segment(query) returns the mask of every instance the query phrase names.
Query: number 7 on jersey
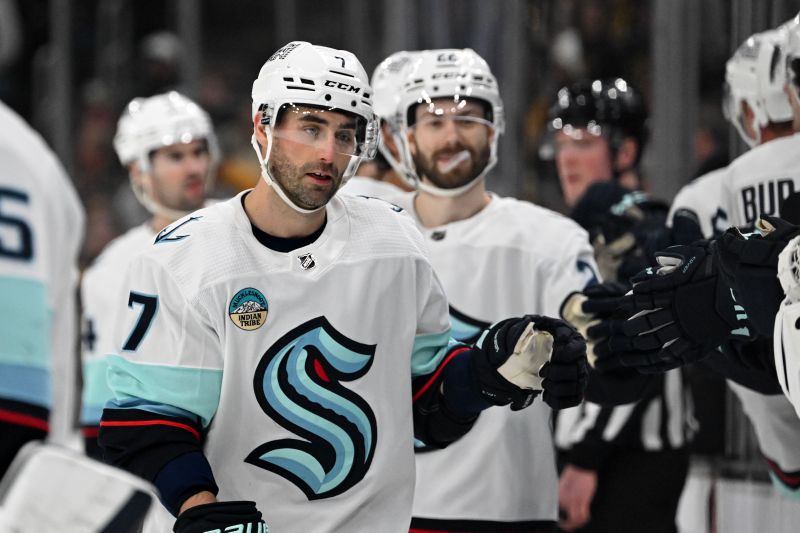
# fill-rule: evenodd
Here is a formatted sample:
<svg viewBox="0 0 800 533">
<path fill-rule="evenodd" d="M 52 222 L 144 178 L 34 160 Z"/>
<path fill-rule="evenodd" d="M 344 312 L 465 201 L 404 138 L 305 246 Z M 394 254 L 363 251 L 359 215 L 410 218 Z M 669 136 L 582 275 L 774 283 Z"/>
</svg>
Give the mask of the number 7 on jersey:
<svg viewBox="0 0 800 533">
<path fill-rule="evenodd" d="M 135 351 L 145 336 L 158 310 L 158 297 L 154 295 L 149 295 L 132 291 L 129 293 L 128 307 L 133 308 L 133 303 L 142 305 L 141 313 L 133 329 L 123 347 L 123 351 Z"/>
</svg>

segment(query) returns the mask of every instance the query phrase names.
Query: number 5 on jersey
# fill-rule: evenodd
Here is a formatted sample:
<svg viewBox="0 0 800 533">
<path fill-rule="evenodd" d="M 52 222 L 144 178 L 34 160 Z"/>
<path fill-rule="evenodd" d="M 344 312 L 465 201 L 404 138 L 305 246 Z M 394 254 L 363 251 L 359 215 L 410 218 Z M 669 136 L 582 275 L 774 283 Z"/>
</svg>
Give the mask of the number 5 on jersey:
<svg viewBox="0 0 800 533">
<path fill-rule="evenodd" d="M 136 351 L 139 345 L 147 333 L 152 322 L 158 310 L 158 297 L 154 295 L 150 295 L 131 291 L 129 295 L 128 307 L 133 308 L 134 303 L 142 306 L 142 310 L 134 327 L 123 347 L 123 351 Z"/>
</svg>

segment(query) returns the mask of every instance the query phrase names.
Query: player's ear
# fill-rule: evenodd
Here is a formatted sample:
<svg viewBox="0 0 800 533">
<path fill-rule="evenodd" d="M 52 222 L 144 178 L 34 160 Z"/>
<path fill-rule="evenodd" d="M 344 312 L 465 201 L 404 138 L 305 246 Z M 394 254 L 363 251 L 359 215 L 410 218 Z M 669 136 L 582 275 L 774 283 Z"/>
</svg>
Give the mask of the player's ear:
<svg viewBox="0 0 800 533">
<path fill-rule="evenodd" d="M 265 133 L 260 118 L 260 114 L 256 113 L 253 117 L 253 126 L 254 134 L 258 142 L 262 147 L 266 145 L 267 141 Z"/>
<path fill-rule="evenodd" d="M 413 127 L 407 131 L 406 135 L 410 152 L 412 156 L 417 156 L 417 148 L 415 134 Z"/>
<path fill-rule="evenodd" d="M 140 182 L 142 178 L 143 173 L 137 161 L 133 161 L 128 164 L 127 167 L 130 177 L 135 181 Z"/>
<path fill-rule="evenodd" d="M 397 160 L 400 158 L 399 149 L 396 144 L 395 139 L 388 125 L 384 121 L 381 125 L 381 135 L 382 141 L 393 157 Z"/>
<path fill-rule="evenodd" d="M 638 153 L 638 146 L 634 138 L 628 137 L 622 141 L 617 151 L 614 163 L 617 170 L 624 170 L 633 168 L 635 164 Z"/>
</svg>

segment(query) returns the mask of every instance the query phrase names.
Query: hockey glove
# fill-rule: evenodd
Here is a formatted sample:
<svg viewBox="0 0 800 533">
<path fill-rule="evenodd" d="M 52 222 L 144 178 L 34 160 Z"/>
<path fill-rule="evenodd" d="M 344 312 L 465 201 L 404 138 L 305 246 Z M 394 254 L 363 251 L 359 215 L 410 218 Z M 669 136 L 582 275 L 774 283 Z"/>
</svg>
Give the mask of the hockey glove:
<svg viewBox="0 0 800 533">
<path fill-rule="evenodd" d="M 229 502 L 218 502 L 194 506 L 180 514 L 172 530 L 176 533 L 202 533 L 233 530 L 242 531 L 248 531 L 252 533 L 268 533 L 268 527 L 262 519 L 262 514 L 257 509 L 254 501 L 231 501 Z"/>
<path fill-rule="evenodd" d="M 586 340 L 587 346 L 587 358 L 590 365 L 601 371 L 611 370 L 623 366 L 608 348 L 607 343 L 609 336 L 613 333 L 621 331 L 621 325 L 627 317 L 620 309 L 622 298 L 627 291 L 627 286 L 614 282 L 606 282 L 588 287 L 581 292 L 574 292 L 567 297 L 562 305 L 560 312 L 562 318 L 576 327 Z"/>
<path fill-rule="evenodd" d="M 778 259 L 780 253 L 791 239 L 800 234 L 800 227 L 778 218 L 765 215 L 756 222 L 756 233 L 744 235 L 736 228 L 729 229 L 718 239 L 716 249 L 721 273 L 730 287 L 734 288 L 737 299 L 744 307 L 757 332 L 766 337 L 771 337 L 773 333 L 775 317 L 784 294 L 777 277 Z"/>
<path fill-rule="evenodd" d="M 735 302 L 732 292 L 718 272 L 713 250 L 714 244 L 704 240 L 688 246 L 674 246 L 656 254 L 658 269 L 649 268 L 633 278 L 634 284 L 632 294 L 625 297 L 622 303 L 634 315 L 622 325 L 624 335 L 612 335 L 609 341 L 609 349 L 620 352 L 623 363 L 645 372 L 661 372 L 702 359 L 727 338 L 751 339 L 744 309 Z"/>
<path fill-rule="evenodd" d="M 552 408 L 557 410 L 572 407 L 581 403 L 588 380 L 588 367 L 586 351 L 586 342 L 576 329 L 567 322 L 549 317 L 533 317 L 536 328 L 543 330 L 551 334 L 553 338 L 553 347 L 551 359 L 541 368 L 540 375 L 544 379 L 542 383 L 543 391 L 543 400 Z"/>
<path fill-rule="evenodd" d="M 567 403 L 579 403 L 586 383 L 585 344 L 577 331 L 563 321 L 534 315 L 528 315 L 521 318 L 507 319 L 492 326 L 482 335 L 475 347 L 471 362 L 481 392 L 488 401 L 496 405 L 510 404 L 512 410 L 522 409 L 530 405 L 535 397 L 544 389 L 544 400 L 552 406 Z"/>
</svg>

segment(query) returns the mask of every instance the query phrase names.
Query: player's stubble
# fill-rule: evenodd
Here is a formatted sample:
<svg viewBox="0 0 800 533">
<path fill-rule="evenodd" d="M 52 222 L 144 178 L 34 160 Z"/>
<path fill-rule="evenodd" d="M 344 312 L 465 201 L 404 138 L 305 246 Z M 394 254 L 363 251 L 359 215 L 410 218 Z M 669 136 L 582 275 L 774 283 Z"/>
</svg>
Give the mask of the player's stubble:
<svg viewBox="0 0 800 533">
<path fill-rule="evenodd" d="M 342 180 L 342 172 L 332 163 L 317 162 L 304 164 L 299 166 L 294 164 L 278 152 L 273 151 L 269 165 L 270 174 L 291 201 L 301 208 L 312 210 L 326 205 L 338 190 Z M 327 186 L 321 186 L 304 179 L 306 173 L 324 171 L 333 177 Z"/>
</svg>

